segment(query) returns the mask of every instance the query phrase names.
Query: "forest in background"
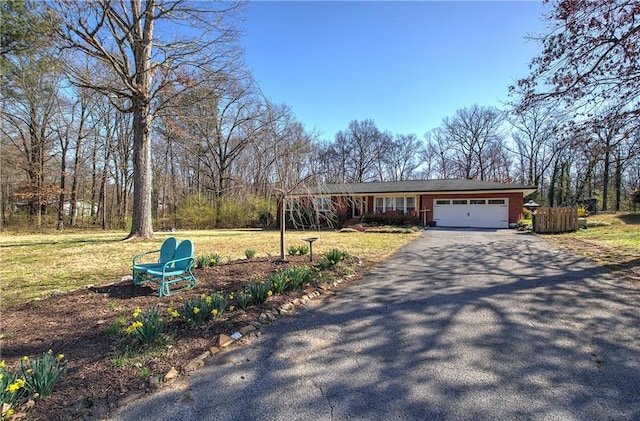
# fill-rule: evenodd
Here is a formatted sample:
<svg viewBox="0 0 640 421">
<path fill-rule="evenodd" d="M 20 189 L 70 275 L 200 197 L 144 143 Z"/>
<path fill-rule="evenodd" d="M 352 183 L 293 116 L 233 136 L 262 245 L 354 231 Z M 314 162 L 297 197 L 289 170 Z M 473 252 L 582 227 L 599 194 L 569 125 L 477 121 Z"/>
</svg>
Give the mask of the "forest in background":
<svg viewBox="0 0 640 421">
<path fill-rule="evenodd" d="M 389 132 L 370 119 L 356 120 L 331 137 L 307 129 L 287 104 L 273 104 L 244 67 L 238 21 L 242 16 L 243 3 L 161 1 L 103 2 L 38 2 L 2 0 L 2 120 L 0 137 L 0 221 L 2 229 L 94 227 L 128 230 L 148 213 L 154 229 L 268 226 L 274 223 L 278 200 L 299 186 L 332 183 L 444 178 L 464 178 L 539 186 L 533 199 L 549 206 L 573 205 L 595 197 L 599 210 L 633 210 L 640 201 L 640 91 L 640 6 L 636 2 L 552 1 L 546 18 L 556 29 L 540 38 L 541 54 L 531 61 L 531 75 L 511 86 L 513 102 L 501 109 L 471 103 L 423 134 Z M 168 25 L 182 22 L 198 29 L 198 36 L 169 38 Z M 135 203 L 141 195 L 149 201 Z"/>
</svg>

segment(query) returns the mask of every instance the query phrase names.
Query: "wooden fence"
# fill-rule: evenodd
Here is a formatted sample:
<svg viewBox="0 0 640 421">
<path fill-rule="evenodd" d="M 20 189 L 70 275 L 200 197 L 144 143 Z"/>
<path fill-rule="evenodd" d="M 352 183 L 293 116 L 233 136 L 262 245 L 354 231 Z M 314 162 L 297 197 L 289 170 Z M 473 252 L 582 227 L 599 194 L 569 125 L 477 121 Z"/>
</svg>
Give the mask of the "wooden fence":
<svg viewBox="0 0 640 421">
<path fill-rule="evenodd" d="M 534 218 L 533 229 L 534 233 L 558 233 L 574 231 L 578 230 L 578 225 L 577 208 L 573 207 L 558 208 L 542 207 L 537 210 Z"/>
</svg>

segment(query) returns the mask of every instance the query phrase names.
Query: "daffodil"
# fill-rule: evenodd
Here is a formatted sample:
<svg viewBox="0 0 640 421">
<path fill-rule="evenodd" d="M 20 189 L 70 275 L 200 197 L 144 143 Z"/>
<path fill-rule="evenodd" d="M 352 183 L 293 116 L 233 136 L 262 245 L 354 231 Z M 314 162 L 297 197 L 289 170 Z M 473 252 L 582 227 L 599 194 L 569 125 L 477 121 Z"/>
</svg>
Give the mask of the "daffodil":
<svg viewBox="0 0 640 421">
<path fill-rule="evenodd" d="M 8 410 L 1 414 L 5 417 L 9 417 L 13 415 L 15 411 L 14 410 L 13 408 L 9 408 Z"/>
<path fill-rule="evenodd" d="M 217 316 L 218 315 L 218 311 L 217 309 L 213 309 L 211 312 L 211 313 L 213 316 Z"/>
<path fill-rule="evenodd" d="M 194 314 L 198 314 L 200 311 L 199 307 L 193 307 L 193 312 Z"/>
<path fill-rule="evenodd" d="M 64 359 L 64 354 L 58 354 L 57 357 L 59 361 L 60 359 L 60 361 Z"/>
<path fill-rule="evenodd" d="M 29 359 L 29 357 L 25 355 L 25 356 L 22 357 L 22 361 L 25 362 L 27 362 Z"/>
<path fill-rule="evenodd" d="M 273 293 L 270 289 L 267 293 L 267 294 L 270 298 L 273 294 Z"/>
<path fill-rule="evenodd" d="M 179 315 L 178 311 L 174 310 L 171 313 L 171 317 L 175 318 L 179 317 Z"/>
<path fill-rule="evenodd" d="M 229 307 L 229 311 L 234 311 L 235 310 L 235 306 L 232 305 Z"/>
<path fill-rule="evenodd" d="M 138 307 L 136 307 L 133 313 L 133 318 L 138 318 L 139 314 L 140 316 L 141 311 L 142 310 Z"/>
<path fill-rule="evenodd" d="M 3 360 L 1 361 L 0 362 L 0 369 L 2 369 L 6 368 L 6 362 L 7 361 Z"/>
<path fill-rule="evenodd" d="M 7 386 L 5 390 L 6 391 L 10 393 L 15 393 L 25 385 L 25 380 L 20 378 L 21 379 L 15 379 L 17 380 L 13 383 Z"/>
</svg>

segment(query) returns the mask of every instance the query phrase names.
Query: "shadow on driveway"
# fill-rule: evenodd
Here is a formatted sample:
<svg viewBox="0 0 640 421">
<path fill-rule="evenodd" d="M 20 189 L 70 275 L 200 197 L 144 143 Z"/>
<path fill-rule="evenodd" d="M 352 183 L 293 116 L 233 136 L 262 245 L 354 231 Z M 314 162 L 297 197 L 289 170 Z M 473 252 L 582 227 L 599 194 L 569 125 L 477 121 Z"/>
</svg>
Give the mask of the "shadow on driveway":
<svg viewBox="0 0 640 421">
<path fill-rule="evenodd" d="M 125 408 L 115 419 L 175 419 L 222 420 L 257 419 L 268 420 L 303 419 L 528 420 L 640 420 L 640 295 L 636 285 L 617 279 L 588 260 L 561 251 L 537 237 L 508 231 L 442 230 L 431 230 L 370 271 L 360 282 L 338 291 L 330 300 L 320 300 L 264 329 L 264 334 L 245 347 L 224 352 L 182 386 L 166 390 Z"/>
</svg>

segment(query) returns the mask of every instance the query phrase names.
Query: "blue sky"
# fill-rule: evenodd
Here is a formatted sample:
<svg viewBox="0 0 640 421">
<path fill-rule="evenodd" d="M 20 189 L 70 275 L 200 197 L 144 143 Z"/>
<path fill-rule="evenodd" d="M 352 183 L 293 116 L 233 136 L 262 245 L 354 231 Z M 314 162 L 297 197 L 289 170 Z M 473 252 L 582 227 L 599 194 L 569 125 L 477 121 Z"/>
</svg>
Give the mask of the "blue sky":
<svg viewBox="0 0 640 421">
<path fill-rule="evenodd" d="M 425 132 L 440 125 L 443 118 L 454 114 L 456 110 L 475 104 L 500 107 L 508 98 L 508 86 L 516 80 L 527 75 L 529 62 L 540 51 L 537 43 L 525 40 L 525 35 L 545 32 L 546 23 L 541 20 L 542 2 L 528 1 L 460 2 L 380 2 L 358 1 L 351 2 L 307 1 L 285 2 L 255 1 L 249 3 L 246 16 L 244 44 L 248 66 L 264 93 L 276 103 L 287 103 L 307 129 L 319 131 L 324 139 L 333 139 L 337 131 L 346 129 L 350 120 L 373 119 L 381 130 L 405 134 L 414 133 L 421 138 Z"/>
</svg>

